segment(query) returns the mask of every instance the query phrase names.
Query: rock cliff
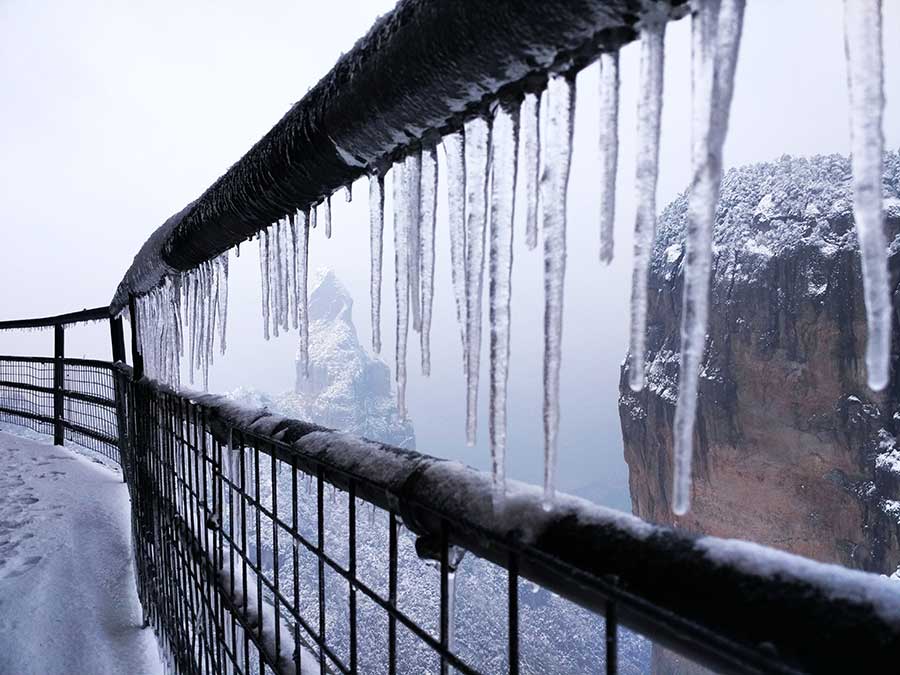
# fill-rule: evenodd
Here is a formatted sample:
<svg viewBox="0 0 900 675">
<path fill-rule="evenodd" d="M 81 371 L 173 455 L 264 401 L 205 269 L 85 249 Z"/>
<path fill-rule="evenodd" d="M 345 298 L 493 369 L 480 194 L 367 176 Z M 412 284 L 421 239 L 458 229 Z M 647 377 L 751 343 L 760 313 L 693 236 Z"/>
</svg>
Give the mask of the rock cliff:
<svg viewBox="0 0 900 675">
<path fill-rule="evenodd" d="M 622 370 L 619 406 L 634 514 L 690 531 L 752 540 L 823 561 L 890 574 L 900 565 L 900 451 L 894 441 L 900 431 L 900 379 L 895 358 L 900 351 L 900 296 L 894 291 L 893 381 L 887 390 L 876 395 L 866 387 L 864 356 L 866 330 L 858 248 L 852 224 L 849 160 L 835 155 L 805 159 L 789 157 L 729 171 L 723 181 L 714 237 L 714 263 L 707 351 L 701 380 L 695 440 L 693 508 L 680 519 L 671 514 L 672 428 L 678 373 L 686 196 L 679 197 L 661 214 L 651 271 L 646 388 L 637 394 L 628 389 L 626 364 Z M 895 290 L 900 268 L 900 153 L 887 153 L 883 185 L 891 271 Z"/>
</svg>

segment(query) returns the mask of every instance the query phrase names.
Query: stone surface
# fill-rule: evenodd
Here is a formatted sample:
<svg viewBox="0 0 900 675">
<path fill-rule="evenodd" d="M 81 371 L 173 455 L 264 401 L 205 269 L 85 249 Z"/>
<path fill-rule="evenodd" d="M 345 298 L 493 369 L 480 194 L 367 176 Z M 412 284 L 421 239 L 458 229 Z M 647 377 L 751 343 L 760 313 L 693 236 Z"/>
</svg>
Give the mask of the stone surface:
<svg viewBox="0 0 900 675">
<path fill-rule="evenodd" d="M 849 161 L 834 155 L 803 159 L 790 157 L 730 171 L 725 177 L 717 214 L 710 322 L 695 438 L 693 506 L 681 519 L 671 514 L 672 464 L 672 424 L 677 390 L 686 196 L 678 197 L 662 214 L 651 268 L 647 387 L 636 394 L 627 387 L 627 361 L 622 370 L 619 405 L 634 513 L 648 520 L 696 532 L 747 539 L 820 560 L 891 575 L 900 563 L 900 452 L 893 441 L 900 430 L 900 385 L 895 368 L 889 389 L 876 395 L 866 387 L 864 356 L 866 331 L 858 248 L 852 225 Z M 892 278 L 896 285 L 900 263 L 900 153 L 886 153 L 884 181 L 885 208 Z M 893 348 L 895 364 L 900 342 L 895 310 Z M 900 298 L 895 290 L 895 308 L 900 309 Z"/>
</svg>

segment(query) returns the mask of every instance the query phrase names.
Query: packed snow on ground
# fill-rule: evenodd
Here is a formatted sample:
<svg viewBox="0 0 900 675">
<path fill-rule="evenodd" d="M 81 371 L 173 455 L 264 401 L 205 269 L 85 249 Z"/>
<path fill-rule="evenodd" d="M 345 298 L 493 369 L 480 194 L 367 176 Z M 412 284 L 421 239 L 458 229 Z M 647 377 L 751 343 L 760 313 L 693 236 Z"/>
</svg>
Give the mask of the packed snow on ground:
<svg viewBox="0 0 900 675">
<path fill-rule="evenodd" d="M 129 499 L 120 474 L 66 448 L 0 431 L 0 672 L 21 675 L 53 673 L 138 674 L 164 672 L 152 630 L 142 628 L 142 615 L 135 584 L 130 537 Z"/>
</svg>

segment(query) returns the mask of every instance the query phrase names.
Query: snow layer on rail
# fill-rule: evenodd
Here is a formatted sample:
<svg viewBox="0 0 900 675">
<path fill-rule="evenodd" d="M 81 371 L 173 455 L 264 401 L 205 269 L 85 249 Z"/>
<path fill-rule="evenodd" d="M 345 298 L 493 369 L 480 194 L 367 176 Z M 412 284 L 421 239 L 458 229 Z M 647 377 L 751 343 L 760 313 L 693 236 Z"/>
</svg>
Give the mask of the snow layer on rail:
<svg viewBox="0 0 900 675">
<path fill-rule="evenodd" d="M 689 510 L 691 495 L 691 469 L 699 376 L 705 348 L 712 252 L 712 231 L 722 173 L 722 149 L 727 129 L 736 62 L 742 27 L 744 0 L 705 0 L 698 2 L 692 18 L 692 179 L 689 193 L 682 321 L 679 387 L 674 423 L 674 466 L 673 513 L 683 515 Z"/>
<path fill-rule="evenodd" d="M 656 197 L 659 157 L 660 124 L 662 107 L 665 21 L 658 21 L 646 25 L 641 31 L 641 58 L 638 109 L 636 178 L 637 208 L 636 216 L 631 306 L 630 354 L 629 383 L 633 391 L 640 391 L 644 385 L 648 272 L 656 225 Z"/>
<path fill-rule="evenodd" d="M 882 196 L 883 151 L 884 141 L 882 123 L 884 107 L 882 37 L 882 0 L 844 0 L 845 44 L 849 88 L 851 157 L 853 176 L 854 218 L 860 247 L 868 331 L 866 362 L 869 388 L 878 391 L 884 389 L 889 382 L 892 308 L 887 259 L 887 245 L 883 227 Z"/>
</svg>

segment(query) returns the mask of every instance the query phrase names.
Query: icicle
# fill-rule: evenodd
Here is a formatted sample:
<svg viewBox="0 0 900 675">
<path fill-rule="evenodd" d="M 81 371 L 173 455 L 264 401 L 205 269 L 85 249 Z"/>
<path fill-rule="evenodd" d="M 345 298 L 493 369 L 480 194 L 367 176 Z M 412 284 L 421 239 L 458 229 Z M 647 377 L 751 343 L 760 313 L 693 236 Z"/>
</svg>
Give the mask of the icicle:
<svg viewBox="0 0 900 675">
<path fill-rule="evenodd" d="M 544 344 L 544 396 L 543 407 L 545 459 L 544 492 L 544 506 L 551 509 L 555 494 L 559 417 L 559 388 L 561 356 L 563 304 L 566 257 L 566 213 L 567 191 L 571 159 L 576 88 L 573 76 L 555 75 L 548 84 L 548 118 L 545 161 L 541 181 L 541 195 L 544 248 L 545 329 Z"/>
<path fill-rule="evenodd" d="M 331 203 L 331 197 L 329 194 L 324 201 L 324 227 L 326 239 L 330 239 L 332 230 Z"/>
<path fill-rule="evenodd" d="M 451 276 L 455 299 L 457 319 L 460 329 L 464 360 L 466 351 L 466 336 L 465 266 L 466 254 L 465 221 L 466 167 L 465 160 L 465 139 L 464 132 L 460 131 L 445 136 L 442 141 L 447 162 L 447 169 L 451 271 Z M 463 367 L 465 373 L 465 361 Z"/>
<path fill-rule="evenodd" d="M 421 301 L 420 256 L 421 252 L 420 229 L 420 219 L 421 155 L 420 151 L 415 151 L 404 159 L 404 172 L 406 184 L 405 191 L 405 203 L 404 208 L 407 225 L 405 229 L 407 238 L 408 250 L 409 283 L 413 329 L 421 332 Z"/>
<path fill-rule="evenodd" d="M 663 85 L 665 19 L 647 24 L 641 32 L 641 64 L 637 118 L 638 148 L 636 166 L 636 184 L 637 200 L 632 287 L 629 384 L 633 391 L 640 391 L 644 385 L 648 271 L 656 224 L 656 198 Z"/>
<path fill-rule="evenodd" d="M 406 230 L 407 218 L 407 196 L 406 191 L 408 184 L 406 177 L 407 163 L 404 161 L 395 163 L 392 171 L 394 223 L 395 265 L 396 329 L 395 369 L 395 377 L 397 384 L 397 394 L 398 412 L 401 419 L 406 419 L 405 391 L 406 387 L 406 357 L 409 316 L 409 290 L 408 243 Z"/>
<path fill-rule="evenodd" d="M 352 184 L 347 184 L 349 185 L 344 186 L 345 196 L 345 201 L 348 203 L 352 202 Z"/>
<path fill-rule="evenodd" d="M 292 305 L 292 324 L 295 329 L 299 328 L 300 308 L 299 285 L 299 271 L 300 241 L 298 230 L 301 226 L 303 219 L 302 212 L 298 212 L 291 215 L 290 222 L 292 253 L 291 270 L 293 304 Z"/>
<path fill-rule="evenodd" d="M 316 229 L 317 223 L 317 205 L 313 205 L 310 209 L 309 216 L 310 229 Z"/>
<path fill-rule="evenodd" d="M 487 222 L 487 193 L 489 166 L 490 122 L 482 117 L 476 117 L 465 124 L 466 141 L 465 148 L 466 176 L 466 256 L 465 260 L 466 338 L 465 358 L 467 391 L 466 430 L 467 443 L 471 446 L 476 442 L 477 422 L 477 401 L 479 377 L 482 318 L 482 301 L 485 239 Z"/>
<path fill-rule="evenodd" d="M 311 216 L 309 211 L 302 211 L 299 213 L 298 240 L 297 273 L 298 292 L 297 296 L 300 330 L 299 346 L 301 367 L 304 377 L 308 377 L 309 371 L 309 325 L 307 292 L 308 270 L 309 221 Z"/>
<path fill-rule="evenodd" d="M 261 279 L 262 315 L 263 319 L 264 337 L 268 341 L 270 337 L 269 326 L 269 287 L 268 244 L 268 229 L 263 229 L 259 236 L 259 255 Z M 193 343 L 191 353 L 193 354 Z M 190 360 L 193 362 L 193 355 Z"/>
<path fill-rule="evenodd" d="M 273 255 L 275 274 L 275 281 L 274 296 L 276 300 L 277 311 L 275 313 L 275 319 L 276 325 L 282 327 L 286 330 L 289 328 L 288 324 L 286 308 L 286 293 L 287 287 L 285 281 L 285 243 L 284 230 L 282 222 L 278 220 L 273 227 L 273 231 L 275 244 Z"/>
<path fill-rule="evenodd" d="M 617 164 L 618 158 L 618 116 L 619 94 L 619 52 L 606 52 L 601 54 L 599 61 L 600 65 L 600 248 L 599 258 L 601 262 L 607 264 L 612 261 L 614 253 L 614 230 Z"/>
<path fill-rule="evenodd" d="M 854 218 L 860 248 L 868 332 L 866 358 L 868 385 L 874 392 L 884 389 L 889 383 L 892 306 L 882 208 L 883 147 L 883 113 L 885 104 L 883 88 L 882 17 L 882 0 L 844 0 L 845 40 L 850 106 L 851 163 L 853 176 Z"/>
<path fill-rule="evenodd" d="M 520 116 L 520 124 L 523 152 L 523 172 L 525 183 L 524 189 L 526 201 L 526 245 L 530 251 L 537 246 L 538 234 L 538 209 L 540 158 L 540 93 L 527 93 L 521 105 Z"/>
<path fill-rule="evenodd" d="M 437 188 L 438 174 L 437 153 L 434 145 L 423 149 L 421 157 L 421 180 L 419 213 L 420 217 L 419 227 L 421 246 L 420 258 L 421 266 L 421 363 L 423 375 L 430 376 L 430 332 L 432 315 L 434 284 L 435 238 Z"/>
<path fill-rule="evenodd" d="M 722 149 L 727 128 L 735 67 L 741 32 L 744 0 L 703 0 L 692 16 L 692 178 L 688 201 L 686 248 L 684 279 L 679 387 L 674 422 L 674 462 L 673 513 L 683 516 L 690 508 L 692 448 L 700 369 L 704 353 L 708 314 L 708 301 L 712 255 L 712 235 L 722 171 Z"/>
<path fill-rule="evenodd" d="M 370 244 L 370 297 L 371 307 L 372 341 L 373 349 L 376 354 L 381 352 L 381 296 L 382 274 L 383 231 L 384 221 L 384 179 L 382 175 L 372 174 L 369 178 Z"/>
<path fill-rule="evenodd" d="M 513 231 L 518 143 L 518 110 L 501 104 L 494 119 L 491 141 L 492 172 L 490 227 L 490 319 L 491 333 L 489 430 L 495 503 L 499 504 L 505 493 L 505 470 L 507 395 L 510 341 L 510 311 Z"/>
<path fill-rule="evenodd" d="M 285 308 L 286 313 L 285 326 L 286 332 L 291 327 L 298 329 L 297 278 L 297 249 L 298 245 L 295 218 L 295 214 L 291 213 L 284 222 L 284 240 L 283 244 L 285 260 L 284 264 L 285 272 L 284 282 L 286 295 Z"/>
</svg>

